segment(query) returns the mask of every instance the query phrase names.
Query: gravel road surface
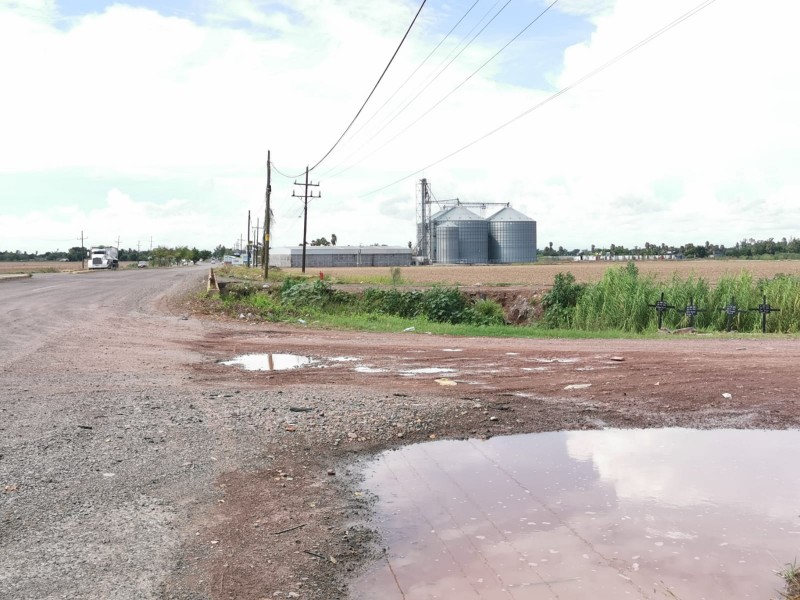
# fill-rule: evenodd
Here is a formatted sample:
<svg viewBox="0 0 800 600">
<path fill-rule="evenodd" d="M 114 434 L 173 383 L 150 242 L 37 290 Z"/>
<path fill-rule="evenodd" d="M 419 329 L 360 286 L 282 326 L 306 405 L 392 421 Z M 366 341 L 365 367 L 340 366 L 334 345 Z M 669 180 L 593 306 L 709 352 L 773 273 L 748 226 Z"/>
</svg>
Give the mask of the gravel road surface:
<svg viewBox="0 0 800 600">
<path fill-rule="evenodd" d="M 645 341 L 495 340 L 439 337 L 419 333 L 377 334 L 323 331 L 299 326 L 226 320 L 196 313 L 197 304 L 188 294 L 202 289 L 206 269 L 191 267 L 74 274 L 46 274 L 0 284 L 0 598 L 162 599 L 301 598 L 328 600 L 347 597 L 346 582 L 366 560 L 380 552 L 379 538 L 369 528 L 370 501 L 358 492 L 358 462 L 376 451 L 419 440 L 548 430 L 664 426 L 785 428 L 800 426 L 797 370 L 800 344 L 794 337 L 675 338 Z M 249 372 L 219 362 L 250 352 L 294 353 L 315 358 L 313 366 L 289 371 Z"/>
</svg>

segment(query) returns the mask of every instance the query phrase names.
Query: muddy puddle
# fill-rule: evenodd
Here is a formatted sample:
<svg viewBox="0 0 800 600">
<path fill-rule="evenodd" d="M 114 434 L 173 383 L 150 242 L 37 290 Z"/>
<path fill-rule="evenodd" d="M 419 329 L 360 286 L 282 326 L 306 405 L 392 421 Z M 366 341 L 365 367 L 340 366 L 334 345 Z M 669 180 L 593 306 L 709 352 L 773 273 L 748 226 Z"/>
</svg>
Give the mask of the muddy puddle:
<svg viewBox="0 0 800 600">
<path fill-rule="evenodd" d="M 520 435 L 478 440 L 430 442 L 383 453 L 366 468 L 364 488 L 378 496 L 374 526 L 381 532 L 387 557 L 372 566 L 351 585 L 352 599 L 399 599 L 575 599 L 668 598 L 673 600 L 768 599 L 781 597 L 782 580 L 774 573 L 800 554 L 800 485 L 793 459 L 800 451 L 800 431 L 658 429 L 654 430 L 611 430 Z"/>
<path fill-rule="evenodd" d="M 317 362 L 311 357 L 291 354 L 271 353 L 258 353 L 238 356 L 233 359 L 220 363 L 226 366 L 234 366 L 251 371 L 277 371 L 294 369 L 314 364 Z"/>
</svg>

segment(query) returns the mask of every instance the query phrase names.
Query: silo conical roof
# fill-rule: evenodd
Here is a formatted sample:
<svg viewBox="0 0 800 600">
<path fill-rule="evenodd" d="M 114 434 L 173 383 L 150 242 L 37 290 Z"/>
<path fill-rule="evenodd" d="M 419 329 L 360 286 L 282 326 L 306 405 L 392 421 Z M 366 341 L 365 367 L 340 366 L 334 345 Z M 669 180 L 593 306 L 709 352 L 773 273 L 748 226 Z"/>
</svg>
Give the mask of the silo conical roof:
<svg viewBox="0 0 800 600">
<path fill-rule="evenodd" d="M 462 206 L 456 206 L 447 210 L 436 216 L 434 220 L 438 222 L 447 221 L 483 221 L 484 219 L 466 208 Z"/>
<path fill-rule="evenodd" d="M 494 222 L 503 221 L 501 222 L 518 221 L 533 221 L 533 220 L 520 212 L 510 207 L 505 207 L 487 219 L 489 221 Z"/>
</svg>

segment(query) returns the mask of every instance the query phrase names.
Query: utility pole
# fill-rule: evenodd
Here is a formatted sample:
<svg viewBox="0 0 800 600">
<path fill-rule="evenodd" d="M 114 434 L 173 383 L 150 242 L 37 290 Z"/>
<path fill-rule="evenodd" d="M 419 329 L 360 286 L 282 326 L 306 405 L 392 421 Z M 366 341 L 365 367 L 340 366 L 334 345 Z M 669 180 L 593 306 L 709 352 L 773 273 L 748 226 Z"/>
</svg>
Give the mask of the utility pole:
<svg viewBox="0 0 800 600">
<path fill-rule="evenodd" d="M 268 280 L 269 258 L 270 230 L 270 219 L 271 173 L 271 159 L 270 152 L 268 149 L 267 174 L 266 201 L 265 214 L 264 240 L 263 257 L 262 263 L 264 268 L 264 280 Z"/>
<path fill-rule="evenodd" d="M 116 247 L 118 251 L 120 248 L 120 238 L 118 235 Z"/>
<path fill-rule="evenodd" d="M 316 196 L 313 195 L 313 190 L 310 196 L 308 190 L 309 186 L 318 187 L 320 184 L 309 183 L 308 178 L 309 169 L 307 166 L 305 173 L 304 193 L 302 197 L 304 198 L 304 225 L 303 232 L 302 255 L 302 273 L 305 273 L 306 263 L 307 231 L 307 214 L 308 198 L 317 198 L 321 197 L 321 193 L 318 192 Z M 295 181 L 294 185 L 303 185 Z M 292 197 L 300 197 L 295 195 L 294 190 L 293 192 Z"/>
<path fill-rule="evenodd" d="M 252 211 L 248 210 L 247 238 L 247 259 L 246 263 L 248 268 L 250 268 L 251 262 L 250 256 L 251 252 L 251 244 L 250 240 L 251 228 L 251 212 Z"/>
<path fill-rule="evenodd" d="M 85 232 L 81 231 L 81 238 L 80 236 L 81 247 L 82 265 L 81 270 L 84 270 L 85 268 L 86 250 L 84 246 L 84 233 Z"/>
<path fill-rule="evenodd" d="M 260 240 L 259 233 L 261 230 L 260 221 L 257 217 L 257 222 L 254 228 L 253 239 L 253 267 L 256 268 L 259 266 L 259 261 L 262 250 L 259 241 Z"/>
</svg>

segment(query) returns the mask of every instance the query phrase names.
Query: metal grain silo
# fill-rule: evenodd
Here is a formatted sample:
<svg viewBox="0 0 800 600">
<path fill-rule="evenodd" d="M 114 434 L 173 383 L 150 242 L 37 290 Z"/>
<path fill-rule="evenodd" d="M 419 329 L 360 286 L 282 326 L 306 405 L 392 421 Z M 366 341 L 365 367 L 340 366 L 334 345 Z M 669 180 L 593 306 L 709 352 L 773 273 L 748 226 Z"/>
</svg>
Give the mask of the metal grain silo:
<svg viewBox="0 0 800 600">
<path fill-rule="evenodd" d="M 471 264 L 488 262 L 488 222 L 462 206 L 456 206 L 436 216 L 436 223 L 437 227 L 445 222 L 452 222 L 458 229 L 458 262 Z"/>
<path fill-rule="evenodd" d="M 441 263 L 457 263 L 459 260 L 459 230 L 455 223 L 447 221 L 436 227 L 436 262 Z"/>
<path fill-rule="evenodd" d="M 489 261 L 495 263 L 527 263 L 536 261 L 536 222 L 523 214 L 510 207 L 506 207 L 488 219 L 488 239 Z"/>
</svg>

